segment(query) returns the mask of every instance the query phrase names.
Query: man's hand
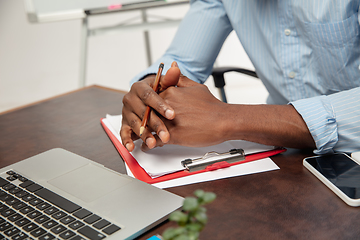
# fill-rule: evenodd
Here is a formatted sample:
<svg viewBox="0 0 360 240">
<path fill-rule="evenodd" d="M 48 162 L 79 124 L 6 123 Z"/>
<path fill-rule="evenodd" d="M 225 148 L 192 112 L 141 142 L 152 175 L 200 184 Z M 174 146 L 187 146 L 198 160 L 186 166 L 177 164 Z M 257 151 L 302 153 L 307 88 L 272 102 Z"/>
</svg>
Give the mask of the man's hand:
<svg viewBox="0 0 360 240">
<path fill-rule="evenodd" d="M 174 144 L 195 147 L 209 146 L 229 140 L 245 140 L 270 145 L 297 148 L 315 148 L 315 143 L 303 119 L 291 105 L 258 105 L 226 104 L 215 98 L 205 86 L 197 83 L 182 75 L 174 63 L 160 82 L 161 89 L 158 95 L 151 89 L 155 76 L 150 77 L 133 85 L 131 91 L 124 97 L 123 118 L 123 123 L 120 133 L 123 143 L 130 152 L 134 147 L 133 141 L 138 139 L 141 122 L 147 105 L 156 110 L 157 114 L 152 110 L 147 129 L 141 137 L 143 141 L 142 150 L 146 150 L 166 144 Z M 152 136 L 152 131 L 157 133 Z"/>
<path fill-rule="evenodd" d="M 181 75 L 177 87 L 169 87 L 158 95 L 165 100 L 165 103 L 171 106 L 177 114 L 172 120 L 162 118 L 163 122 L 170 133 L 170 140 L 165 144 L 174 144 L 195 147 L 200 147 L 214 145 L 229 140 L 245 140 L 268 145 L 296 148 L 315 148 L 315 143 L 303 119 L 291 105 L 258 105 L 226 104 L 215 98 L 209 91 L 206 86 L 196 83 Z M 163 146 L 165 142 L 156 137 L 157 142 L 155 146 Z M 145 151 L 149 149 L 144 143 L 141 149 Z"/>
<path fill-rule="evenodd" d="M 125 95 L 123 99 L 122 119 L 122 126 L 120 131 L 120 135 L 124 146 L 130 151 L 134 150 L 134 145 L 133 141 L 139 138 L 140 132 L 140 126 L 147 106 L 149 106 L 165 119 L 172 120 L 175 116 L 174 109 L 160 97 L 157 93 L 153 91 L 152 87 L 155 79 L 155 75 L 150 75 L 141 81 L 134 83 L 129 93 Z M 169 133 L 165 125 L 158 115 L 153 110 L 151 112 L 147 127 L 141 137 L 144 142 L 146 143 L 148 148 L 152 148 L 156 146 L 156 142 L 161 142 L 166 143 L 169 141 L 170 137 Z M 175 61 L 166 74 L 167 75 L 161 77 L 159 92 L 163 91 L 169 87 L 177 85 L 180 75 L 180 71 Z M 156 139 L 150 132 L 156 132 Z"/>
<path fill-rule="evenodd" d="M 176 116 L 171 120 L 163 118 L 162 119 L 170 133 L 170 138 L 167 144 L 174 144 L 195 147 L 200 147 L 218 144 L 224 141 L 222 124 L 227 116 L 226 109 L 226 104 L 214 97 L 205 85 L 200 84 L 193 81 L 184 76 L 181 76 L 177 85 L 177 87 L 169 87 L 158 95 L 165 100 L 165 102 L 175 110 Z M 157 142 L 156 146 L 161 146 L 166 143 L 158 138 L 156 138 Z M 149 149 L 144 143 L 141 149 L 145 151 Z"/>
</svg>

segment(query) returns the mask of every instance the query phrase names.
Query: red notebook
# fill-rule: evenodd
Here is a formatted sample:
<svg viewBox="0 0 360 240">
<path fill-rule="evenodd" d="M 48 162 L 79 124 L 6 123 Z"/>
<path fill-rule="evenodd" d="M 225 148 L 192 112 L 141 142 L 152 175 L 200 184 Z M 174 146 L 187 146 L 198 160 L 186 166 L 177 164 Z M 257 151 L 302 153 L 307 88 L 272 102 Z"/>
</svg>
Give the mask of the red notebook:
<svg viewBox="0 0 360 240">
<path fill-rule="evenodd" d="M 245 160 L 229 164 L 225 162 L 221 162 L 216 164 L 210 165 L 205 169 L 193 172 L 190 172 L 186 170 L 179 171 L 161 176 L 156 178 L 152 178 L 139 164 L 136 159 L 132 156 L 122 144 L 119 140 L 106 125 L 101 118 L 101 123 L 105 131 L 127 165 L 130 169 L 134 176 L 138 179 L 147 183 L 152 184 L 170 180 L 204 172 L 210 171 L 214 171 L 221 168 L 227 167 L 257 160 L 276 155 L 287 150 L 283 148 L 279 148 L 263 152 L 248 154 L 245 155 Z"/>
</svg>

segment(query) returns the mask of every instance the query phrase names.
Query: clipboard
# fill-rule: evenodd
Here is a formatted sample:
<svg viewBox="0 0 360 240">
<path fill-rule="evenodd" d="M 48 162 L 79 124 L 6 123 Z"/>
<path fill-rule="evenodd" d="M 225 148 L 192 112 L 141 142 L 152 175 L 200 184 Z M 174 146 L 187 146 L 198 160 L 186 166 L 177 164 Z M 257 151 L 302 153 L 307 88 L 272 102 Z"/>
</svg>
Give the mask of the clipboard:
<svg viewBox="0 0 360 240">
<path fill-rule="evenodd" d="M 250 154 L 246 154 L 242 153 L 243 158 L 239 161 L 231 162 L 231 163 L 224 161 L 227 159 L 223 159 L 223 161 L 218 161 L 203 168 L 203 169 L 195 171 L 189 171 L 185 169 L 177 172 L 171 173 L 155 178 L 153 178 L 142 168 L 134 157 L 128 151 L 118 139 L 106 125 L 103 121 L 104 118 L 101 119 L 101 124 L 106 133 L 117 150 L 130 169 L 134 176 L 136 178 L 147 183 L 152 184 L 170 180 L 210 171 L 214 171 L 220 169 L 230 167 L 236 165 L 253 161 L 268 157 L 273 156 L 286 151 L 286 148 L 277 148 L 272 150 Z"/>
</svg>

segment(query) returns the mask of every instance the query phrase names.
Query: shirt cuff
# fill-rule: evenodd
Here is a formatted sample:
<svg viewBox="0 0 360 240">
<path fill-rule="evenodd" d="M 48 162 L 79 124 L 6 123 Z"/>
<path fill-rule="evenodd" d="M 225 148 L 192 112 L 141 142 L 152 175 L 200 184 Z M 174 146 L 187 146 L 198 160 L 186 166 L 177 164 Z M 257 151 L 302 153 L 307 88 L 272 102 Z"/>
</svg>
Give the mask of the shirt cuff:
<svg viewBox="0 0 360 240">
<path fill-rule="evenodd" d="M 338 130 L 336 118 L 334 110 L 332 105 L 329 100 L 327 96 L 321 96 L 295 101 L 290 103 L 297 111 L 301 115 L 307 126 L 315 142 L 317 149 L 313 151 L 316 154 L 323 154 L 332 153 L 334 147 L 338 141 Z"/>
</svg>

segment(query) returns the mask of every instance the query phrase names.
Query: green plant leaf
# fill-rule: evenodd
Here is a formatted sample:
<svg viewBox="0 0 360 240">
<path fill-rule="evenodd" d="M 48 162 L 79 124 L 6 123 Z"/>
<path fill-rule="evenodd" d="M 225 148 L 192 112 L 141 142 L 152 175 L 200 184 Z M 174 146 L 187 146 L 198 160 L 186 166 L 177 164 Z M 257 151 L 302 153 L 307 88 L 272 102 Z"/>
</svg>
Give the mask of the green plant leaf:
<svg viewBox="0 0 360 240">
<path fill-rule="evenodd" d="M 163 236 L 163 240 L 198 240 L 201 231 L 205 226 L 208 220 L 206 212 L 207 211 L 204 205 L 213 201 L 216 199 L 216 195 L 211 192 L 206 192 L 202 190 L 197 190 L 193 193 L 196 197 L 186 197 L 183 202 L 182 211 L 176 211 L 170 214 L 169 219 L 178 223 L 179 228 L 171 228 L 164 231 Z"/>
<path fill-rule="evenodd" d="M 190 223 L 192 224 L 188 224 L 187 223 L 186 228 L 189 232 L 199 232 L 203 229 L 204 225 L 200 223 Z"/>
<path fill-rule="evenodd" d="M 187 235 L 187 229 L 183 227 L 174 228 L 170 227 L 164 231 L 162 236 L 163 240 L 175 240 L 176 238 L 177 237 L 183 235 Z"/>
<path fill-rule="evenodd" d="M 198 212 L 200 213 L 196 213 L 194 216 L 198 222 L 202 223 L 204 225 L 206 224 L 208 219 L 206 213 L 202 212 Z"/>
<path fill-rule="evenodd" d="M 173 240 L 192 240 L 189 236 L 185 235 L 178 235 L 180 236 L 176 236 Z"/>
<path fill-rule="evenodd" d="M 206 213 L 207 209 L 205 207 L 201 206 L 195 210 L 193 215 L 195 215 L 201 213 L 207 214 Z"/>
<path fill-rule="evenodd" d="M 199 189 L 195 191 L 194 194 L 196 197 L 201 198 L 202 198 L 205 193 L 206 192 L 200 189 Z"/>
<path fill-rule="evenodd" d="M 198 200 L 196 198 L 192 197 L 186 197 L 183 203 L 183 210 L 188 211 L 192 211 L 196 210 L 199 206 Z"/>
<path fill-rule="evenodd" d="M 176 229 L 171 227 L 167 229 L 163 232 L 162 236 L 163 240 L 170 240 L 174 238 L 177 234 L 176 230 L 175 232 Z"/>
<path fill-rule="evenodd" d="M 211 192 L 206 192 L 203 196 L 203 200 L 205 204 L 208 203 L 209 203 L 215 200 L 216 198 L 216 194 Z"/>
<path fill-rule="evenodd" d="M 198 231 L 196 232 L 189 232 L 188 237 L 190 238 L 188 239 L 194 240 L 198 240 L 199 239 L 199 235 L 200 235 Z"/>
<path fill-rule="evenodd" d="M 169 218 L 171 221 L 175 221 L 176 222 L 180 225 L 184 225 L 188 220 L 188 215 L 178 210 L 170 214 Z"/>
<path fill-rule="evenodd" d="M 177 235 L 186 235 L 187 229 L 184 227 L 179 227 L 175 229 L 176 236 Z"/>
</svg>

